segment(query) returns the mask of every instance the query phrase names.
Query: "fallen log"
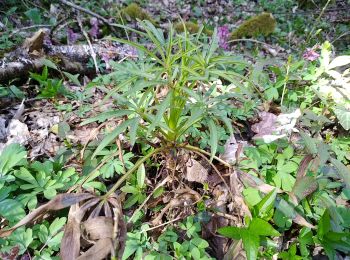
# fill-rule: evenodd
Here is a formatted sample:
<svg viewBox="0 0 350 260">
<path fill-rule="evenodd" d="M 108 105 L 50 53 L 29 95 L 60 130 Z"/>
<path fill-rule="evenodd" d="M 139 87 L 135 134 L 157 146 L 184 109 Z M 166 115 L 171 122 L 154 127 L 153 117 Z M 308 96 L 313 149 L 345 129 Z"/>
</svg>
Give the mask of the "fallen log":
<svg viewBox="0 0 350 260">
<path fill-rule="evenodd" d="M 39 30 L 34 36 L 26 40 L 23 45 L 14 51 L 7 54 L 5 56 L 0 62 L 0 83 L 8 83 L 9 81 L 27 76 L 29 72 L 34 72 L 39 71 L 45 64 L 45 60 L 49 59 L 55 61 L 55 63 L 60 70 L 72 73 L 87 74 L 94 73 L 94 69 L 87 66 L 87 64 L 91 56 L 91 49 L 89 45 L 52 45 L 51 41 L 45 40 L 45 33 L 43 30 Z M 127 57 L 137 57 L 134 51 L 130 46 L 105 41 L 91 46 L 98 57 L 108 64 L 108 60 L 116 60 L 123 59 Z"/>
</svg>

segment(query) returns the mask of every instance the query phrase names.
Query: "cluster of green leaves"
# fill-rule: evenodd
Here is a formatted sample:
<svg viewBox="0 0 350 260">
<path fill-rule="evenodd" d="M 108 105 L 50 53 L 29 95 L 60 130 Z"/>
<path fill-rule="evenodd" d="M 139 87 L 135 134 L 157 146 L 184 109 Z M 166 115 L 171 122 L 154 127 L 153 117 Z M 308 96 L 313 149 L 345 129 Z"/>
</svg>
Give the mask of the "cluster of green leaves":
<svg viewBox="0 0 350 260">
<path fill-rule="evenodd" d="M 194 217 L 191 216 L 186 218 L 183 222 L 179 224 L 177 228 L 173 227 L 168 227 L 166 231 L 161 234 L 156 241 L 150 241 L 151 238 L 147 236 L 147 231 L 149 227 L 147 224 L 141 226 L 140 230 L 135 230 L 127 234 L 128 236 L 124 253 L 122 260 L 130 259 L 133 255 L 133 259 L 140 259 L 151 260 L 162 259 L 167 260 L 176 259 L 183 260 L 187 259 L 202 260 L 209 260 L 213 259 L 206 253 L 205 249 L 209 247 L 209 243 L 200 237 L 201 226 L 199 222 L 196 221 Z"/>
<path fill-rule="evenodd" d="M 49 67 L 45 66 L 44 67 L 41 74 L 34 73 L 30 73 L 30 77 L 34 80 L 38 82 L 40 85 L 40 92 L 39 97 L 46 98 L 51 98 L 55 97 L 59 95 L 62 95 L 66 93 L 66 89 L 64 88 L 63 81 L 62 79 L 53 79 L 48 77 L 48 68 Z"/>
<path fill-rule="evenodd" d="M 78 181 L 79 177 L 73 168 L 64 169 L 62 161 L 46 161 L 42 163 L 37 161 L 30 163 L 26 160 L 27 154 L 24 148 L 17 144 L 12 144 L 7 146 L 0 156 L 0 215 L 8 221 L 10 225 L 13 225 L 26 216 L 26 213 L 36 208 L 39 202 L 50 199 L 55 196 L 57 192 L 65 191 L 72 186 Z M 19 246 L 19 254 L 23 254 L 29 248 L 34 251 L 35 259 L 55 259 L 52 255 L 59 250 L 60 243 L 63 233 L 62 229 L 66 221 L 65 217 L 58 217 L 49 222 L 47 220 L 40 224 L 36 224 L 31 228 L 20 228 L 11 234 L 8 238 L 4 239 L 0 238 L 0 252 L 3 253 L 10 251 L 14 246 Z"/>
<path fill-rule="evenodd" d="M 327 110 L 333 113 L 338 120 L 341 126 L 346 130 L 350 130 L 350 108 L 349 73 L 350 55 L 344 55 L 331 59 L 331 46 L 329 42 L 325 42 L 322 46 L 321 54 L 318 60 L 311 62 L 307 62 L 304 60 L 293 59 L 291 55 L 285 65 L 279 60 L 258 59 L 252 70 L 250 79 L 260 85 L 265 86 L 264 94 L 267 100 L 275 101 L 280 103 L 282 109 L 292 109 L 299 108 L 305 111 L 306 115 L 302 120 L 318 118 L 322 125 L 325 123 L 332 123 L 324 115 Z M 273 81 L 266 72 L 266 67 L 274 76 Z M 322 130 L 318 127 L 318 131 Z M 313 127 L 309 126 L 314 131 Z"/>
<path fill-rule="evenodd" d="M 338 56 L 331 60 L 331 50 L 332 46 L 329 42 L 325 42 L 322 46 L 321 54 L 318 66 L 311 67 L 308 72 L 304 74 L 304 79 L 312 82 L 311 88 L 326 107 L 330 107 L 342 126 L 346 130 L 350 130 L 350 93 L 349 89 L 350 71 L 349 67 L 350 61 L 350 55 Z"/>
<path fill-rule="evenodd" d="M 0 86 L 0 98 L 4 97 L 8 97 L 13 98 L 23 99 L 25 96 L 24 92 L 17 87 L 17 86 L 10 84 L 9 86 L 1 85 Z"/>
<path fill-rule="evenodd" d="M 226 227 L 218 231 L 224 235 L 236 239 L 242 239 L 244 248 L 247 254 L 248 259 L 256 259 L 260 257 L 271 257 L 278 252 L 280 259 L 307 259 L 311 257 L 312 248 L 319 246 L 323 248 L 326 255 L 331 259 L 336 259 L 336 255 L 340 252 L 347 255 L 350 251 L 350 227 L 348 219 L 350 215 L 350 208 L 336 202 L 349 200 L 350 170 L 342 163 L 349 164 L 347 158 L 350 148 L 349 144 L 343 140 L 341 151 L 335 145 L 332 152 L 332 146 L 316 140 L 302 133 L 306 150 L 311 154 L 313 159 L 311 165 L 305 165 L 306 155 L 302 160 L 302 155 L 291 145 L 283 141 L 277 143 L 265 144 L 247 148 L 245 152 L 248 158 L 240 163 L 240 168 L 248 172 L 253 180 L 260 186 L 264 183 L 270 185 L 272 191 L 268 193 L 258 188 L 248 187 L 244 189 L 243 194 L 252 214 L 252 220 L 246 219 L 246 227 Z M 294 236 L 294 242 L 283 252 L 278 251 L 278 246 L 270 237 L 282 236 Z M 293 222 L 302 227 L 293 235 Z M 264 246 L 264 251 L 258 251 L 259 246 Z"/>
<path fill-rule="evenodd" d="M 171 26 L 166 39 L 161 29 L 155 28 L 153 24 L 147 21 L 139 22 L 145 32 L 138 31 L 126 28 L 140 35 L 142 39 L 151 41 L 154 47 L 147 49 L 142 44 L 120 39 L 115 40 L 135 47 L 139 52 L 139 58 L 134 61 L 130 60 L 113 64 L 115 71 L 110 74 L 97 78 L 94 84 L 107 93 L 106 98 L 112 97 L 119 108 L 115 110 L 109 111 L 87 120 L 88 123 L 96 121 L 101 122 L 113 118 L 127 117 L 127 119 L 107 135 L 97 148 L 94 155 L 98 153 L 121 133 L 127 130 L 130 142 L 133 146 L 137 140 L 147 140 L 151 142 L 155 138 L 159 138 L 162 146 L 178 147 L 182 144 L 190 128 L 196 124 L 208 128 L 212 155 L 216 154 L 218 141 L 218 126 L 221 122 L 226 127 L 228 132 L 233 133 L 231 122 L 236 113 L 222 109 L 226 105 L 230 105 L 231 100 L 249 101 L 254 94 L 250 91 L 252 86 L 247 80 L 242 85 L 241 80 L 246 80 L 241 71 L 249 65 L 239 58 L 218 55 L 216 51 L 218 47 L 218 40 L 216 32 L 208 43 L 204 41 L 199 32 L 195 37 L 188 34 L 186 30 L 180 35 L 176 35 Z M 222 79 L 234 86 L 227 90 L 221 89 L 215 81 Z M 107 89 L 104 85 L 112 82 L 116 85 L 112 90 Z"/>
</svg>

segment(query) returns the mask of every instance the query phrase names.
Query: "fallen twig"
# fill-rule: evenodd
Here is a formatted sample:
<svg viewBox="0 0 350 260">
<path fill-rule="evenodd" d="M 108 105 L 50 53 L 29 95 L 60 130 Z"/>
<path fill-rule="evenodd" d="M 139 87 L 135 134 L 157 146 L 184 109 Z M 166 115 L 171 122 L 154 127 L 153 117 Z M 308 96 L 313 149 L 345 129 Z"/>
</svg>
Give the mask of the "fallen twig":
<svg viewBox="0 0 350 260">
<path fill-rule="evenodd" d="M 99 70 L 96 59 L 96 54 L 93 48 L 90 40 L 88 35 L 84 29 L 80 18 L 79 14 L 78 12 L 77 19 L 78 23 L 81 30 L 88 43 L 89 48 L 90 50 L 91 56 L 93 60 L 95 68 L 96 74 L 99 74 Z"/>
</svg>

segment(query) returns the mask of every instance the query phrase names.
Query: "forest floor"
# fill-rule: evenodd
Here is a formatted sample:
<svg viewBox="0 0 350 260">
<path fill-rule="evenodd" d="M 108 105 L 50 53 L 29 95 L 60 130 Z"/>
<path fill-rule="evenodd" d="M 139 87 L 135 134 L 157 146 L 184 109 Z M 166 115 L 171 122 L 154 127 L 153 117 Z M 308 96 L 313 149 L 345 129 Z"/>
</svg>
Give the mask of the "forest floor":
<svg viewBox="0 0 350 260">
<path fill-rule="evenodd" d="M 45 1 L 13 1 L 4 2 L 0 11 L 0 259 L 348 259 L 350 252 L 350 27 L 349 0 L 323 1 L 164 0 L 160 1 L 76 1 L 59 0 L 56 4 Z"/>
</svg>

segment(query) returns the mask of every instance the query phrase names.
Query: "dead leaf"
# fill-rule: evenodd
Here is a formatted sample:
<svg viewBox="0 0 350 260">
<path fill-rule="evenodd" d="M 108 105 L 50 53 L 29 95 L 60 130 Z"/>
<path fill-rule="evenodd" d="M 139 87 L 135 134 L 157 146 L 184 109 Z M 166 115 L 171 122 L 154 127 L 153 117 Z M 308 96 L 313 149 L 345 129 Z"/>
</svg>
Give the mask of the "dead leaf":
<svg viewBox="0 0 350 260">
<path fill-rule="evenodd" d="M 293 219 L 292 218 L 293 222 L 294 222 L 302 226 L 307 227 L 313 229 L 315 229 L 315 226 L 311 224 L 303 217 L 299 214 L 297 213 Z"/>
<path fill-rule="evenodd" d="M 231 172 L 230 179 L 230 186 L 233 196 L 234 201 L 233 202 L 241 209 L 240 214 L 243 217 L 248 216 L 251 218 L 252 216 L 248 206 L 246 204 L 241 194 L 242 194 L 243 189 L 243 185 L 240 181 L 236 170 L 234 170 Z"/>
<path fill-rule="evenodd" d="M 92 260 L 90 259 L 97 260 L 101 260 L 108 256 L 112 251 L 114 251 L 112 240 L 113 239 L 108 238 L 104 238 L 99 240 L 88 250 L 83 254 L 77 258 L 75 259 L 78 260 Z"/>
<path fill-rule="evenodd" d="M 27 144 L 29 139 L 30 139 L 30 134 L 28 128 L 29 127 L 25 124 L 16 119 L 11 119 L 7 128 L 7 145 L 12 143 Z"/>
<path fill-rule="evenodd" d="M 251 130 L 257 134 L 257 135 L 262 136 L 267 134 L 271 134 L 273 130 L 275 123 L 277 119 L 277 116 L 271 113 L 263 111 L 264 112 L 260 112 L 259 115 L 261 121 L 258 123 L 254 124 L 251 126 Z"/>
<path fill-rule="evenodd" d="M 46 32 L 42 29 L 41 29 L 34 33 L 35 34 L 31 37 L 26 39 L 25 40 L 22 47 L 24 49 L 29 53 L 31 53 L 35 51 L 39 52 L 42 50 L 45 33 Z"/>
<path fill-rule="evenodd" d="M 298 118 L 302 115 L 300 109 L 296 109 L 294 112 L 287 114 L 282 113 L 277 116 L 271 113 L 263 111 L 258 114 L 261 120 L 260 122 L 255 124 L 251 126 L 251 130 L 257 134 L 252 138 L 257 139 L 263 139 L 265 143 L 270 143 L 275 140 L 288 136 L 293 132 L 298 132 L 298 130 L 294 128 Z"/>
<path fill-rule="evenodd" d="M 64 194 L 60 194 L 58 195 L 53 199 L 47 203 L 39 207 L 30 213 L 14 226 L 9 229 L 5 230 L 0 230 L 0 237 L 5 237 L 10 235 L 14 231 L 18 228 L 22 226 L 32 222 L 36 220 L 36 219 L 49 211 L 54 211 L 62 209 L 70 206 L 80 202 L 81 201 L 94 197 L 94 195 L 87 193 L 66 194 L 68 193 Z"/>
<path fill-rule="evenodd" d="M 208 175 L 208 170 L 202 166 L 199 162 L 191 158 L 187 161 L 186 166 L 186 175 L 185 177 L 188 181 L 193 182 L 203 183 L 203 182 L 207 181 Z"/>
<path fill-rule="evenodd" d="M 305 156 L 302 160 L 298 169 L 298 171 L 296 177 L 298 179 L 300 179 L 306 175 L 307 169 L 309 165 L 313 158 L 313 155 L 311 154 L 309 154 Z"/>
<path fill-rule="evenodd" d="M 242 241 L 243 240 L 237 240 L 233 242 L 226 253 L 223 259 L 225 260 L 229 260 L 233 259 L 238 260 L 243 260 L 247 259 L 246 256 L 246 254 L 243 248 Z"/>
<path fill-rule="evenodd" d="M 222 159 L 227 162 L 231 164 L 235 164 L 237 160 L 238 160 L 243 157 L 243 148 L 249 145 L 248 144 L 246 141 L 236 141 L 236 139 L 234 135 L 232 135 L 227 141 L 224 148 L 225 149 L 223 154 L 219 157 Z"/>
<path fill-rule="evenodd" d="M 239 170 L 237 170 L 237 173 L 238 177 L 241 181 L 243 183 L 247 186 L 248 186 L 252 187 L 266 194 L 274 190 L 278 191 L 276 192 L 278 193 L 282 193 L 284 192 L 280 189 L 271 185 L 265 183 L 256 177 L 255 177 L 248 173 L 243 172 Z"/>
<path fill-rule="evenodd" d="M 82 227 L 87 236 L 89 240 L 97 240 L 107 238 L 112 238 L 113 236 L 113 229 L 114 223 L 113 225 L 113 220 L 114 219 L 103 216 L 98 216 L 100 217 L 90 218 L 83 223 Z"/>
<path fill-rule="evenodd" d="M 86 210 L 81 209 L 78 204 L 76 204 L 71 206 L 68 216 L 68 220 L 64 230 L 64 235 L 61 242 L 60 254 L 61 260 L 71 260 L 75 259 L 79 256 L 80 250 L 80 238 L 81 234 L 80 229 L 80 224 Z"/>
</svg>

